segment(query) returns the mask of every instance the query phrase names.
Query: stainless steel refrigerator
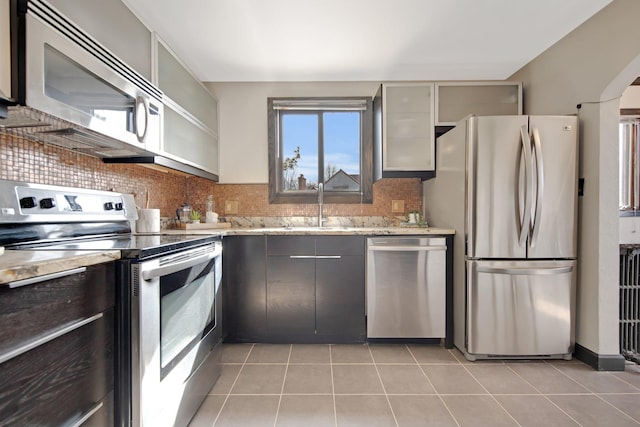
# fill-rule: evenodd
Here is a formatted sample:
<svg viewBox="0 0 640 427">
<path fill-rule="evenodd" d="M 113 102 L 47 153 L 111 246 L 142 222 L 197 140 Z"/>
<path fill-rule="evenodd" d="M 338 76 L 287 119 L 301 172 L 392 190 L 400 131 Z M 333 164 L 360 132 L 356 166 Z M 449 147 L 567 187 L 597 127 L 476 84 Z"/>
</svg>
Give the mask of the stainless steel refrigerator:
<svg viewBox="0 0 640 427">
<path fill-rule="evenodd" d="M 570 358 L 574 348 L 577 253 L 578 123 L 575 116 L 469 116 L 437 140 L 436 177 L 423 183 L 424 209 L 430 225 L 455 229 L 454 250 L 454 344 L 471 360 L 482 358 Z"/>
</svg>

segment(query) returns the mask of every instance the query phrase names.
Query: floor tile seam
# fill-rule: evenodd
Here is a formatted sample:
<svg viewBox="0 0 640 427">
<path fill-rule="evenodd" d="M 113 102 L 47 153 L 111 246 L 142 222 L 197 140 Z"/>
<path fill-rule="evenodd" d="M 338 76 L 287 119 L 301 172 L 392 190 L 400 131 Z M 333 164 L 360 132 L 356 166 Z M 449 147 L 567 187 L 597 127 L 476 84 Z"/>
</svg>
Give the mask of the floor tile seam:
<svg viewBox="0 0 640 427">
<path fill-rule="evenodd" d="M 338 427 L 337 426 L 337 411 L 335 393 L 335 385 L 333 367 L 334 366 L 333 361 L 332 352 L 333 354 L 333 345 L 329 345 L 329 351 L 330 373 L 331 379 L 332 395 L 331 393 L 333 408 L 334 422 L 334 426 Z"/>
<path fill-rule="evenodd" d="M 552 395 L 550 395 L 542 394 L 542 397 L 553 406 L 555 407 L 564 414 L 570 419 L 578 425 L 578 426 L 583 427 L 583 424 L 581 423 L 571 415 L 552 400 L 548 397 Z"/>
<path fill-rule="evenodd" d="M 418 367 L 436 394 L 438 393 L 437 389 L 436 388 L 424 370 L 421 364 L 418 363 Z M 417 359 L 411 350 L 411 349 L 408 345 L 407 348 L 409 352 L 417 363 Z"/>
<path fill-rule="evenodd" d="M 633 417 L 629 414 L 624 411 L 605 399 L 601 396 L 597 394 L 595 394 L 595 396 L 606 404 L 613 408 L 628 418 L 634 421 L 635 422 L 640 424 L 640 420 Z"/>
<path fill-rule="evenodd" d="M 640 387 L 636 386 L 636 385 L 631 383 L 627 381 L 623 378 L 621 376 L 615 375 L 615 372 L 610 372 L 612 373 L 608 373 L 613 377 L 616 378 L 621 381 L 639 391 L 637 392 L 640 393 Z"/>
<path fill-rule="evenodd" d="M 640 396 L 640 392 L 598 392 L 593 394 L 602 395 L 630 395 L 634 396 L 636 395 Z"/>
<path fill-rule="evenodd" d="M 508 364 L 506 364 L 507 368 L 523 381 L 541 394 L 544 394 L 541 389 L 537 387 L 532 383 L 525 378 Z"/>
<path fill-rule="evenodd" d="M 242 365 L 238 371 L 235 378 L 233 383 L 229 389 L 229 393 L 227 393 L 223 403 L 220 408 L 212 424 L 212 427 L 216 424 L 219 418 L 231 395 L 231 392 L 235 386 L 246 363 L 255 345 L 256 344 L 252 344 L 246 356 Z"/>
<path fill-rule="evenodd" d="M 367 347 L 369 351 L 371 357 L 374 363 L 374 367 L 375 369 L 387 403 L 390 410 L 395 423 L 396 427 L 399 427 L 399 424 L 389 398 L 386 391 L 386 388 L 383 382 L 374 357 L 373 352 L 370 346 L 367 343 Z M 407 347 L 405 344 L 405 348 Z"/>
<path fill-rule="evenodd" d="M 287 363 L 286 365 L 281 387 L 276 413 L 274 421 L 274 427 L 277 425 L 278 417 L 283 395 L 286 382 L 289 364 L 289 363 L 291 356 L 293 346 L 291 343 L 289 346 L 289 351 L 287 359 Z"/>
<path fill-rule="evenodd" d="M 560 373 L 580 386 L 581 386 L 587 390 L 592 393 L 596 392 L 582 382 L 566 373 L 553 364 L 547 362 L 547 364 Z M 605 372 L 605 374 L 609 375 L 609 374 Z"/>
</svg>

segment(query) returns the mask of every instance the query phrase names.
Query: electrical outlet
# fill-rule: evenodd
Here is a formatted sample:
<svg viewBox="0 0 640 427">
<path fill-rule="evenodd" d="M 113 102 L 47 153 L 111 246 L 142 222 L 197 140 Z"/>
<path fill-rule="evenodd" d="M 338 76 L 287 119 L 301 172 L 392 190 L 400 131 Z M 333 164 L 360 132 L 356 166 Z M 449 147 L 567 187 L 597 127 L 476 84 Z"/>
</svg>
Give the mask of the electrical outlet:
<svg viewBox="0 0 640 427">
<path fill-rule="evenodd" d="M 237 214 L 238 212 L 238 203 L 237 199 L 232 201 L 225 201 L 225 214 Z"/>
<path fill-rule="evenodd" d="M 392 200 L 392 207 L 391 209 L 393 213 L 404 213 L 404 200 Z"/>
</svg>

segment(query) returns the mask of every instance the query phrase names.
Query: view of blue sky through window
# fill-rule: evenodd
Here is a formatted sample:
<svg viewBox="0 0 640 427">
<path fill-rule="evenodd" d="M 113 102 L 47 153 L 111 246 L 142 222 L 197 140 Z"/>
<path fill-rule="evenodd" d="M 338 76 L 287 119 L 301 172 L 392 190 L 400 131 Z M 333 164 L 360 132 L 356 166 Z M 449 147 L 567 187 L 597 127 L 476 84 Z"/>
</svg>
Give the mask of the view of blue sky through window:
<svg viewBox="0 0 640 427">
<path fill-rule="evenodd" d="M 341 170 L 353 177 L 359 182 L 360 168 L 360 112 L 323 112 L 324 158 L 324 181 L 329 180 L 333 174 Z M 285 171 L 285 181 L 288 179 L 297 186 L 297 178 L 302 174 L 307 179 L 307 189 L 315 188 L 318 182 L 319 160 L 318 151 L 320 146 L 319 139 L 319 116 L 316 112 L 308 114 L 302 113 L 284 114 L 282 118 L 282 159 L 295 158 L 298 146 L 300 156 L 293 168 Z M 294 185 L 288 188 L 285 184 L 285 189 L 293 190 Z"/>
</svg>

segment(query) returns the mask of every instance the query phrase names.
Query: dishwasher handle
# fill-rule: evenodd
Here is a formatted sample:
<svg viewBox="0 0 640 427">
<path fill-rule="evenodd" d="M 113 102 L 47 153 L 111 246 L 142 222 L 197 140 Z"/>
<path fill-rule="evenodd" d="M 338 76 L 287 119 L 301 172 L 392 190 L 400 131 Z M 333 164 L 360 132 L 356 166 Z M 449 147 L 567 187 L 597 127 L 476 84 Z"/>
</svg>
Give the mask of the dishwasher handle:
<svg viewBox="0 0 640 427">
<path fill-rule="evenodd" d="M 412 251 L 446 251 L 447 248 L 446 245 L 424 246 L 374 246 L 370 245 L 367 250 L 378 251 L 401 251 L 405 252 Z"/>
</svg>

